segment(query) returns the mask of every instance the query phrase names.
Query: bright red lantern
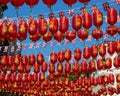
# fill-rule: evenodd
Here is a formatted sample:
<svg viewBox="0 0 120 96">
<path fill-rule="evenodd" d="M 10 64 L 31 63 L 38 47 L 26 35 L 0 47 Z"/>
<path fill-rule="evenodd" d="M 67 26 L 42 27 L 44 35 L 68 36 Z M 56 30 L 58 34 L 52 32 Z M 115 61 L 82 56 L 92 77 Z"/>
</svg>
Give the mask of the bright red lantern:
<svg viewBox="0 0 120 96">
<path fill-rule="evenodd" d="M 38 4 L 39 2 L 39 0 L 25 0 L 25 3 L 31 7 L 32 7 Z"/>
<path fill-rule="evenodd" d="M 7 66 L 8 64 L 8 60 L 6 55 L 2 55 L 4 56 L 1 56 L 1 58 L 0 62 L 2 65 Z"/>
<path fill-rule="evenodd" d="M 77 0 L 63 0 L 64 3 L 69 5 L 70 6 L 71 6 L 77 2 Z"/>
<path fill-rule="evenodd" d="M 81 50 L 78 48 L 76 48 L 74 51 L 74 57 L 78 62 L 81 58 L 82 53 Z"/>
<path fill-rule="evenodd" d="M 87 46 L 86 46 L 83 51 L 83 56 L 85 59 L 89 59 L 91 55 L 91 49 Z"/>
<path fill-rule="evenodd" d="M 93 15 L 93 22 L 95 26 L 99 28 L 103 23 L 103 15 L 101 11 L 97 9 L 98 10 L 94 10 Z"/>
<path fill-rule="evenodd" d="M 90 13 L 86 12 L 82 15 L 82 20 L 83 26 L 84 28 L 89 29 L 92 25 L 92 17 Z"/>
<path fill-rule="evenodd" d="M 29 57 L 29 63 L 30 65 L 34 65 L 35 63 L 35 55 L 34 54 L 30 54 Z"/>
<path fill-rule="evenodd" d="M 116 40 L 115 43 L 115 49 L 118 54 L 120 53 L 120 40 Z"/>
<path fill-rule="evenodd" d="M 103 57 L 106 55 L 106 45 L 105 44 L 101 44 L 98 46 L 99 50 L 99 54 L 102 58 Z"/>
<path fill-rule="evenodd" d="M 79 66 L 78 62 L 74 62 L 72 66 L 72 69 L 75 74 L 79 72 Z"/>
<path fill-rule="evenodd" d="M 91 55 L 94 59 L 95 58 L 98 56 L 98 47 L 96 45 L 92 45 L 91 50 Z"/>
<path fill-rule="evenodd" d="M 60 51 L 59 53 L 58 51 L 58 60 L 60 63 L 64 62 L 65 58 L 65 52 L 64 51 Z"/>
<path fill-rule="evenodd" d="M 82 61 L 81 65 L 79 66 L 81 66 L 81 70 L 83 74 L 86 74 L 87 72 L 87 62 L 83 61 Z"/>
<path fill-rule="evenodd" d="M 109 74 L 110 84 L 114 85 L 114 80 L 115 82 L 114 78 L 114 74 Z"/>
<path fill-rule="evenodd" d="M 67 74 L 70 73 L 71 68 L 71 64 L 68 62 L 66 62 L 65 65 L 65 71 Z"/>
<path fill-rule="evenodd" d="M 42 72 L 45 73 L 47 71 L 48 67 L 48 63 L 47 62 L 43 62 L 42 67 Z"/>
<path fill-rule="evenodd" d="M 35 42 L 39 40 L 41 36 L 39 32 L 35 33 L 34 35 L 30 35 L 30 37 L 29 37 L 31 41 Z"/>
<path fill-rule="evenodd" d="M 56 3 L 58 1 L 56 0 L 42 0 L 44 4 L 45 4 L 49 7 L 50 7 Z"/>
<path fill-rule="evenodd" d="M 110 25 L 114 25 L 117 21 L 117 13 L 116 9 L 112 8 L 109 8 L 107 11 L 107 21 Z"/>
<path fill-rule="evenodd" d="M 21 59 L 22 65 L 27 65 L 28 63 L 28 57 L 26 55 L 22 55 Z"/>
<path fill-rule="evenodd" d="M 120 63 L 120 58 L 117 56 L 113 58 L 115 59 L 113 60 L 114 62 L 113 61 L 114 67 L 118 68 L 119 66 L 120 68 L 120 64 L 119 61 Z"/>
<path fill-rule="evenodd" d="M 67 62 L 71 59 L 72 55 L 72 53 L 70 49 L 66 49 L 65 52 L 65 59 Z"/>
<path fill-rule="evenodd" d="M 103 35 L 103 31 L 99 29 L 94 29 L 92 32 L 92 37 L 97 40 L 99 40 Z"/>
<path fill-rule="evenodd" d="M 75 14 L 72 19 L 72 26 L 75 31 L 77 31 L 81 29 L 82 25 L 82 19 L 80 15 L 79 14 Z"/>
<path fill-rule="evenodd" d="M 34 71 L 35 73 L 39 73 L 40 71 L 40 65 L 36 63 L 34 65 Z"/>
<path fill-rule="evenodd" d="M 75 32 L 72 30 L 68 31 L 67 31 L 65 35 L 66 35 L 66 39 L 68 39 L 70 41 L 74 40 L 76 37 L 76 32 Z"/>
<path fill-rule="evenodd" d="M 88 30 L 79 30 L 78 33 L 78 37 L 83 41 L 88 38 Z"/>
<path fill-rule="evenodd" d="M 60 32 L 64 33 L 68 30 L 69 26 L 69 20 L 66 16 L 65 17 L 63 12 L 62 12 L 60 13 L 60 17 L 59 24 L 60 22 L 59 27 Z"/>
<path fill-rule="evenodd" d="M 13 61 L 16 66 L 18 66 L 20 63 L 20 56 L 19 55 L 15 55 L 13 58 Z"/>
<path fill-rule="evenodd" d="M 113 42 L 108 42 L 108 53 L 111 55 L 113 55 L 115 51 L 115 43 Z"/>
<path fill-rule="evenodd" d="M 17 8 L 23 5 L 25 1 L 26 0 L 11 0 L 11 4 L 15 7 Z"/>
<path fill-rule="evenodd" d="M 52 33 L 51 32 L 47 32 L 43 35 L 42 39 L 46 42 L 49 42 L 52 38 Z"/>
<path fill-rule="evenodd" d="M 30 72 L 31 66 L 32 65 L 26 64 L 25 67 L 25 72 L 28 73 Z"/>
<path fill-rule="evenodd" d="M 57 66 L 57 71 L 60 73 L 64 72 L 63 71 L 63 67 L 62 63 L 58 63 Z"/>
<path fill-rule="evenodd" d="M 97 66 L 98 70 L 102 70 L 104 67 L 104 61 L 101 59 L 100 58 L 97 62 Z"/>
<path fill-rule="evenodd" d="M 20 65 L 19 63 L 17 70 L 21 73 L 25 72 L 24 71 L 24 67 L 20 61 Z"/>
<path fill-rule="evenodd" d="M 28 30 L 30 35 L 35 35 L 37 33 L 37 29 L 38 25 L 37 21 L 35 20 L 34 19 L 31 15 L 29 18 L 28 26 Z"/>
<path fill-rule="evenodd" d="M 37 63 L 40 65 L 42 65 L 44 61 L 44 58 L 43 54 L 39 53 L 37 55 Z"/>
<path fill-rule="evenodd" d="M 64 38 L 64 34 L 62 32 L 58 31 L 54 34 L 54 39 L 58 41 L 59 42 L 61 42 Z"/>
<path fill-rule="evenodd" d="M 88 67 L 89 72 L 91 72 L 91 73 L 96 71 L 96 64 L 94 60 L 90 60 Z"/>
<path fill-rule="evenodd" d="M 49 71 L 51 74 L 55 72 L 55 68 L 54 64 L 49 64 Z"/>
<path fill-rule="evenodd" d="M 105 66 L 104 64 L 105 69 L 110 69 L 112 66 L 112 62 L 111 58 L 107 58 L 105 61 Z"/>
<path fill-rule="evenodd" d="M 10 68 L 12 73 L 16 72 L 17 68 L 15 64 L 14 64 L 10 67 L 12 68 Z"/>
<path fill-rule="evenodd" d="M 45 17 L 42 15 L 40 15 L 39 18 L 38 25 L 38 29 L 40 34 L 43 35 L 47 32 L 48 26 L 47 20 L 43 18 Z"/>
<path fill-rule="evenodd" d="M 50 59 L 51 63 L 55 64 L 57 61 L 57 53 L 56 52 L 52 52 L 50 55 Z"/>
<path fill-rule="evenodd" d="M 104 79 L 104 84 L 109 84 L 110 80 L 108 75 L 105 75 L 103 81 Z"/>
</svg>

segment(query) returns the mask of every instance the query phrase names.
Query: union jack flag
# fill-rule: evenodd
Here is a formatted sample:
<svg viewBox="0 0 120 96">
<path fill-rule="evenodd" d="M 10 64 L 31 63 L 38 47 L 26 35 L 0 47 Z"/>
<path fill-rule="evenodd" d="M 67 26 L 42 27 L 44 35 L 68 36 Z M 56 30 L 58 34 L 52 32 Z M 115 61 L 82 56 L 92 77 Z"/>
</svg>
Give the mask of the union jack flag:
<svg viewBox="0 0 120 96">
<path fill-rule="evenodd" d="M 32 49 L 33 48 L 33 44 L 29 44 L 29 48 Z"/>
<path fill-rule="evenodd" d="M 7 52 L 8 50 L 8 46 L 5 46 L 4 51 L 2 52 Z"/>
<path fill-rule="evenodd" d="M 26 50 L 27 46 L 25 43 L 23 46 L 23 50 Z"/>
<path fill-rule="evenodd" d="M 40 47 L 40 43 L 37 43 L 36 46 L 36 48 L 39 48 Z"/>
</svg>

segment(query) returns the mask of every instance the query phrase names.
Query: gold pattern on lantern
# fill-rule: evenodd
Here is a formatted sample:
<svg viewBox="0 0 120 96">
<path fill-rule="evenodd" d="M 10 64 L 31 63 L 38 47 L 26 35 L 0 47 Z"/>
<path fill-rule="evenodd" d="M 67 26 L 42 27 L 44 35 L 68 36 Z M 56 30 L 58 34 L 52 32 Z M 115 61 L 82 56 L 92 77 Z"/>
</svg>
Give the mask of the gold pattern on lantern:
<svg viewBox="0 0 120 96">
<path fill-rule="evenodd" d="M 21 32 L 25 31 L 25 29 L 24 25 L 21 25 L 20 28 L 20 32 Z"/>
</svg>

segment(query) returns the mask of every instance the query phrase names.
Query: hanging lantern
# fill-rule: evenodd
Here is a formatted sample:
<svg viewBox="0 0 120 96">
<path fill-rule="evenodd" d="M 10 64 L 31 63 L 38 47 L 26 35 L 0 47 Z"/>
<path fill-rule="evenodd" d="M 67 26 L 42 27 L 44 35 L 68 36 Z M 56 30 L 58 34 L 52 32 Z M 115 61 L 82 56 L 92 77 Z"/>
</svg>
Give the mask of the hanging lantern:
<svg viewBox="0 0 120 96">
<path fill-rule="evenodd" d="M 26 65 L 28 62 L 28 57 L 26 55 L 22 55 L 21 59 L 22 65 Z"/>
<path fill-rule="evenodd" d="M 37 55 L 37 63 L 40 65 L 42 65 L 44 61 L 44 58 L 43 54 L 39 53 Z"/>
<path fill-rule="evenodd" d="M 99 59 L 97 62 L 97 66 L 98 70 L 102 70 L 104 67 L 104 63 L 102 59 Z"/>
<path fill-rule="evenodd" d="M 85 4 L 85 5 L 89 2 L 91 1 L 89 0 L 80 0 L 78 1 Z"/>
<path fill-rule="evenodd" d="M 79 63 L 78 62 L 74 62 L 72 66 L 72 69 L 75 74 L 79 72 Z"/>
<path fill-rule="evenodd" d="M 103 77 L 102 76 L 98 76 L 97 79 L 99 85 L 102 86 L 104 84 L 103 79 Z"/>
<path fill-rule="evenodd" d="M 63 0 L 64 3 L 72 7 L 72 5 L 76 3 L 78 1 L 76 0 Z"/>
<path fill-rule="evenodd" d="M 26 40 L 27 36 L 27 32 L 23 37 L 20 33 L 21 32 L 17 32 L 17 39 L 20 40 L 21 43 L 22 41 Z"/>
<path fill-rule="evenodd" d="M 43 18 L 45 17 L 42 15 L 40 15 L 38 19 L 39 20 L 38 23 L 38 29 L 40 34 L 43 35 L 47 32 L 48 26 L 47 20 Z"/>
<path fill-rule="evenodd" d="M 57 71 L 60 73 L 64 72 L 63 71 L 63 67 L 62 63 L 58 63 L 57 66 Z"/>
<path fill-rule="evenodd" d="M 70 49 L 66 49 L 65 52 L 65 59 L 67 62 L 71 59 L 72 55 L 72 53 Z"/>
<path fill-rule="evenodd" d="M 5 79 L 5 75 L 2 73 L 0 73 L 0 82 L 4 82 Z"/>
<path fill-rule="evenodd" d="M 75 32 L 72 30 L 68 31 L 67 31 L 65 35 L 66 35 L 66 39 L 68 39 L 70 41 L 74 40 L 76 37 L 76 32 Z"/>
<path fill-rule="evenodd" d="M 38 25 L 36 20 L 34 20 L 34 19 L 31 15 L 29 18 L 28 27 L 28 31 L 30 35 L 35 35 L 37 33 L 37 29 Z"/>
<path fill-rule="evenodd" d="M 7 73 L 6 75 L 5 73 L 5 82 L 10 82 L 10 80 L 11 74 Z"/>
<path fill-rule="evenodd" d="M 17 75 L 16 73 L 16 81 L 18 82 L 22 81 L 22 76 L 19 72 Z"/>
<path fill-rule="evenodd" d="M 55 16 L 54 18 L 54 15 L 51 13 L 49 17 L 49 31 L 53 33 L 51 34 L 56 34 L 54 33 L 58 32 L 58 20 Z"/>
<path fill-rule="evenodd" d="M 24 71 L 24 67 L 20 61 L 20 64 L 18 65 L 18 69 L 17 67 L 18 72 L 23 73 Z"/>
<path fill-rule="evenodd" d="M 104 79 L 104 84 L 109 84 L 109 82 L 110 80 L 108 75 L 105 75 L 103 81 Z"/>
<path fill-rule="evenodd" d="M 32 7 L 38 4 L 39 2 L 39 0 L 25 0 L 25 3 L 31 7 Z"/>
<path fill-rule="evenodd" d="M 93 21 L 94 25 L 98 28 L 100 28 L 100 27 L 103 23 L 103 15 L 101 11 L 97 9 L 98 10 L 94 10 L 93 15 Z"/>
<path fill-rule="evenodd" d="M 42 0 L 44 4 L 46 4 L 50 9 L 51 7 L 51 6 L 55 4 L 57 1 L 58 0 Z"/>
<path fill-rule="evenodd" d="M 65 71 L 68 75 L 70 72 L 71 68 L 71 64 L 68 62 L 66 62 L 65 65 Z"/>
<path fill-rule="evenodd" d="M 15 82 L 16 75 L 15 74 L 11 74 L 11 83 Z"/>
<path fill-rule="evenodd" d="M 116 78 L 116 82 L 119 83 L 120 83 L 120 74 L 117 74 Z"/>
<path fill-rule="evenodd" d="M 105 69 L 110 69 L 112 66 L 112 62 L 111 58 L 107 58 L 105 61 L 105 66 L 104 64 Z"/>
<path fill-rule="evenodd" d="M 8 65 L 10 68 L 13 64 L 13 56 L 9 56 L 11 55 L 7 56 L 8 64 Z"/>
<path fill-rule="evenodd" d="M 106 31 L 110 36 L 114 37 L 115 35 L 118 31 L 117 27 L 113 25 L 114 26 L 108 26 L 106 30 Z"/>
<path fill-rule="evenodd" d="M 116 40 L 115 43 L 115 49 L 118 55 L 120 52 L 120 40 Z"/>
<path fill-rule="evenodd" d="M 97 40 L 99 40 L 103 35 L 103 31 L 99 29 L 94 29 L 92 32 L 92 37 Z"/>
<path fill-rule="evenodd" d="M 91 73 L 96 71 L 96 64 L 94 60 L 90 60 L 88 67 L 89 72 L 91 72 Z"/>
<path fill-rule="evenodd" d="M 89 29 L 92 25 L 92 17 L 90 13 L 86 12 L 82 15 L 82 23 L 84 28 Z"/>
<path fill-rule="evenodd" d="M 36 63 L 34 65 L 34 71 L 36 74 L 40 72 L 40 65 Z"/>
<path fill-rule="evenodd" d="M 60 12 L 59 16 L 60 14 L 60 17 L 59 24 L 60 22 L 59 27 L 60 32 L 64 33 L 68 30 L 69 26 L 69 19 L 65 16 L 63 12 Z"/>
<path fill-rule="evenodd" d="M 115 53 L 115 43 L 113 42 L 108 42 L 108 52 L 111 56 L 112 55 Z"/>
<path fill-rule="evenodd" d="M 31 69 L 31 65 L 27 63 L 25 66 L 25 72 L 28 73 L 29 73 Z"/>
<path fill-rule="evenodd" d="M 82 19 L 80 15 L 79 14 L 75 14 L 72 19 L 72 28 L 76 31 L 80 30 L 82 26 Z"/>
<path fill-rule="evenodd" d="M 74 51 L 74 57 L 78 62 L 81 58 L 81 55 L 82 53 L 80 49 L 78 48 L 77 47 Z"/>
<path fill-rule="evenodd" d="M 16 72 L 17 68 L 15 64 L 14 64 L 9 68 L 11 69 L 11 73 L 12 73 Z"/>
<path fill-rule="evenodd" d="M 35 63 L 35 55 L 34 54 L 30 54 L 29 57 L 29 63 L 30 65 L 34 65 Z"/>
<path fill-rule="evenodd" d="M 107 21 L 110 25 L 114 25 L 117 21 L 117 13 L 116 9 L 112 8 L 109 8 L 107 11 Z"/>
<path fill-rule="evenodd" d="M 55 68 L 54 64 L 49 64 L 49 71 L 51 74 L 55 72 Z"/>
<path fill-rule="evenodd" d="M 24 4 L 25 0 L 12 0 L 10 1 L 13 6 L 17 8 L 18 8 Z"/>
<path fill-rule="evenodd" d="M 83 57 L 86 59 L 89 59 L 91 55 L 90 51 L 91 53 L 91 50 L 87 45 L 84 49 L 83 53 Z"/>
<path fill-rule="evenodd" d="M 13 58 L 14 65 L 18 66 L 20 63 L 20 56 L 19 55 L 15 55 Z"/>
<path fill-rule="evenodd" d="M 1 65 L 8 66 L 8 62 L 7 57 L 8 56 L 4 55 L 2 57 L 1 55 L 1 60 L 0 61 Z"/>
<path fill-rule="evenodd" d="M 64 51 L 60 51 L 59 53 L 58 51 L 58 60 L 60 63 L 64 62 L 65 58 L 65 52 Z"/>
<path fill-rule="evenodd" d="M 48 32 L 44 34 L 42 38 L 45 42 L 49 42 L 52 38 L 52 33 L 50 32 Z"/>
<path fill-rule="evenodd" d="M 39 40 L 41 36 L 39 32 L 35 33 L 34 35 L 30 35 L 30 37 L 29 37 L 31 41 L 35 42 L 34 43 Z"/>
<path fill-rule="evenodd" d="M 87 73 L 87 62 L 83 61 L 82 60 L 81 67 L 82 73 L 85 74 Z"/>
<path fill-rule="evenodd" d="M 113 64 L 115 65 L 113 66 L 117 68 L 120 67 L 120 65 L 119 61 L 120 63 L 120 58 L 117 56 L 115 56 L 113 61 L 115 62 Z"/>
<path fill-rule="evenodd" d="M 25 82 L 29 81 L 28 80 L 28 74 L 27 73 L 23 73 L 22 77 L 22 81 Z"/>
<path fill-rule="evenodd" d="M 54 34 L 54 39 L 58 41 L 59 42 L 61 42 L 64 38 L 64 34 L 61 32 L 59 31 Z"/>
<path fill-rule="evenodd" d="M 114 80 L 115 82 L 114 78 L 114 74 L 109 74 L 110 84 L 114 85 Z"/>
<path fill-rule="evenodd" d="M 94 59 L 95 58 L 98 56 L 98 47 L 96 45 L 92 45 L 91 50 L 91 55 Z"/>
<path fill-rule="evenodd" d="M 98 46 L 99 50 L 99 54 L 102 58 L 103 57 L 106 55 L 106 48 L 105 44 L 101 44 Z"/>
<path fill-rule="evenodd" d="M 52 52 L 50 55 L 50 59 L 51 63 L 55 64 L 57 61 L 57 53 L 56 52 Z"/>
<path fill-rule="evenodd" d="M 42 71 L 44 74 L 47 70 L 48 64 L 47 62 L 43 62 L 42 67 Z"/>
<path fill-rule="evenodd" d="M 5 39 L 8 32 L 8 27 L 7 23 L 3 22 L 1 26 L 1 31 L 0 32 L 2 33 L 0 33 L 3 41 Z"/>
<path fill-rule="evenodd" d="M 45 76 L 43 72 L 42 71 L 39 75 L 39 78 L 41 82 L 45 79 Z"/>
<path fill-rule="evenodd" d="M 83 41 L 88 38 L 88 30 L 79 30 L 78 33 L 78 37 Z"/>
</svg>

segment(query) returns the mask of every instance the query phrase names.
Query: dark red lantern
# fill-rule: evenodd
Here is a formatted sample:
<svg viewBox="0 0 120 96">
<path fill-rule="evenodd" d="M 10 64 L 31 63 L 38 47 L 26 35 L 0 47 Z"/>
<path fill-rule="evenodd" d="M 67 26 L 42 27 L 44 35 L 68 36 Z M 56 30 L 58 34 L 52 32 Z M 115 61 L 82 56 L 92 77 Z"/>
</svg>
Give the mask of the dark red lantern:
<svg viewBox="0 0 120 96">
<path fill-rule="evenodd" d="M 58 60 L 60 63 L 64 62 L 65 58 L 65 52 L 64 51 L 60 51 L 59 53 L 58 51 Z"/>
<path fill-rule="evenodd" d="M 98 70 L 102 70 L 104 67 L 104 61 L 101 59 L 100 58 L 97 62 L 97 66 Z"/>
<path fill-rule="evenodd" d="M 102 58 L 103 57 L 106 55 L 106 45 L 105 44 L 101 44 L 98 46 L 99 50 L 99 54 Z"/>
<path fill-rule="evenodd" d="M 39 2 L 39 0 L 25 0 L 25 3 L 31 7 L 32 7 L 38 4 Z"/>
<path fill-rule="evenodd" d="M 48 63 L 47 62 L 43 62 L 42 67 L 42 72 L 45 73 L 47 71 L 48 67 Z"/>
<path fill-rule="evenodd" d="M 0 0 L 1 5 L 2 4 L 6 4 L 9 3 L 10 0 Z"/>
<path fill-rule="evenodd" d="M 91 72 L 91 73 L 96 71 L 96 64 L 94 60 L 90 60 L 88 67 L 89 72 Z"/>
<path fill-rule="evenodd" d="M 68 39 L 70 41 L 74 40 L 76 37 L 76 32 L 75 32 L 72 30 L 68 31 L 67 31 L 65 35 L 66 35 L 66 39 Z"/>
<path fill-rule="evenodd" d="M 28 57 L 26 55 L 22 55 L 21 59 L 22 65 L 27 65 L 28 63 Z"/>
<path fill-rule="evenodd" d="M 75 74 L 79 72 L 79 63 L 78 62 L 74 62 L 72 66 L 72 69 Z"/>
<path fill-rule="evenodd" d="M 82 53 L 80 49 L 78 48 L 77 47 L 74 51 L 74 57 L 78 62 L 81 58 L 81 55 Z"/>
<path fill-rule="evenodd" d="M 80 15 L 79 14 L 75 14 L 72 19 L 72 26 L 75 31 L 81 30 L 80 29 L 82 26 L 82 19 Z"/>
<path fill-rule="evenodd" d="M 50 7 L 56 3 L 58 1 L 56 0 L 42 0 L 44 4 L 45 4 L 49 7 Z"/>
<path fill-rule="evenodd" d="M 79 30 L 78 33 L 78 37 L 83 41 L 88 38 L 88 30 Z"/>
<path fill-rule="evenodd" d="M 105 69 L 110 69 L 112 66 L 112 62 L 111 58 L 107 58 L 105 61 L 105 66 L 104 64 Z"/>
<path fill-rule="evenodd" d="M 37 63 L 40 65 L 42 65 L 44 61 L 44 58 L 43 54 L 39 53 L 37 55 Z"/>
<path fill-rule="evenodd" d="M 94 29 L 92 32 L 92 37 L 97 40 L 99 40 L 103 35 L 103 31 L 99 29 Z"/>
<path fill-rule="evenodd" d="M 83 74 L 86 74 L 87 72 L 87 62 L 86 61 L 82 61 L 81 65 L 79 66 L 81 66 L 81 70 Z"/>
<path fill-rule="evenodd" d="M 6 55 L 2 55 L 4 56 L 1 56 L 1 58 L 0 62 L 3 66 L 7 66 L 8 64 L 7 56 Z"/>
<path fill-rule="evenodd" d="M 79 2 L 86 4 L 91 1 L 89 0 L 79 0 Z"/>
<path fill-rule="evenodd" d="M 120 40 L 116 40 L 115 43 L 115 49 L 118 54 L 120 53 Z"/>
<path fill-rule="evenodd" d="M 13 65 L 13 56 L 7 56 L 8 64 L 10 67 Z"/>
<path fill-rule="evenodd" d="M 12 73 L 16 72 L 17 68 L 15 64 L 14 64 L 10 67 L 12 68 L 10 68 Z"/>
<path fill-rule="evenodd" d="M 94 59 L 95 58 L 98 56 L 98 47 L 96 45 L 92 45 L 91 50 L 91 55 Z"/>
<path fill-rule="evenodd" d="M 77 2 L 77 0 L 69 0 L 71 1 L 67 0 L 63 0 L 64 3 L 69 5 L 70 6 L 71 6 Z"/>
<path fill-rule="evenodd" d="M 30 65 L 34 65 L 35 63 L 35 55 L 34 54 L 30 54 L 29 57 L 29 63 Z"/>
<path fill-rule="evenodd" d="M 34 71 L 35 73 L 39 73 L 40 71 L 40 65 L 36 63 L 34 65 Z"/>
<path fill-rule="evenodd" d="M 111 55 L 113 55 L 115 51 L 115 43 L 113 42 L 108 42 L 108 53 Z"/>
<path fill-rule="evenodd" d="M 116 58 L 115 56 L 113 61 L 115 61 L 113 63 L 115 68 L 116 66 L 116 68 L 120 67 L 120 62 L 119 64 L 120 60 L 120 57 L 116 56 Z"/>
<path fill-rule="evenodd" d="M 87 46 L 86 46 L 83 51 L 83 56 L 85 59 L 89 59 L 91 55 L 91 49 Z"/>
<path fill-rule="evenodd" d="M 114 74 L 109 74 L 110 84 L 114 85 L 114 80 L 115 82 L 114 75 Z"/>
<path fill-rule="evenodd" d="M 55 68 L 54 64 L 49 64 L 49 71 L 51 74 L 55 72 Z"/>
<path fill-rule="evenodd" d="M 18 65 L 18 69 L 17 67 L 18 72 L 23 73 L 24 71 L 24 67 L 20 61 L 20 64 Z"/>
<path fill-rule="evenodd" d="M 61 42 L 64 38 L 64 34 L 62 32 L 58 31 L 54 34 L 54 39 L 58 41 L 59 42 Z"/>
<path fill-rule="evenodd" d="M 57 67 L 57 71 L 60 73 L 64 72 L 63 71 L 63 67 L 62 63 L 58 63 Z"/>
<path fill-rule="evenodd" d="M 65 52 L 65 59 L 67 62 L 71 59 L 72 55 L 72 53 L 70 49 L 66 49 Z"/>
<path fill-rule="evenodd" d="M 52 38 L 52 33 L 51 32 L 47 32 L 43 35 L 42 39 L 46 42 L 49 42 Z"/>
<path fill-rule="evenodd" d="M 65 65 L 65 71 L 67 74 L 70 73 L 71 68 L 71 64 L 68 62 L 66 62 Z"/>
<path fill-rule="evenodd" d="M 13 58 L 14 65 L 18 66 L 20 63 L 20 56 L 19 55 L 15 55 Z"/>
<path fill-rule="evenodd" d="M 11 0 L 11 4 L 15 7 L 17 8 L 23 5 L 25 1 L 26 0 Z"/>
<path fill-rule="evenodd" d="M 110 82 L 110 80 L 108 75 L 105 75 L 103 81 L 104 79 L 104 84 L 109 84 Z"/>
<path fill-rule="evenodd" d="M 35 33 L 34 35 L 30 35 L 30 37 L 29 37 L 31 41 L 35 42 L 39 40 L 41 36 L 39 32 Z"/>
<path fill-rule="evenodd" d="M 57 61 L 57 53 L 56 52 L 52 52 L 50 55 L 50 59 L 51 63 L 55 64 Z"/>
</svg>

